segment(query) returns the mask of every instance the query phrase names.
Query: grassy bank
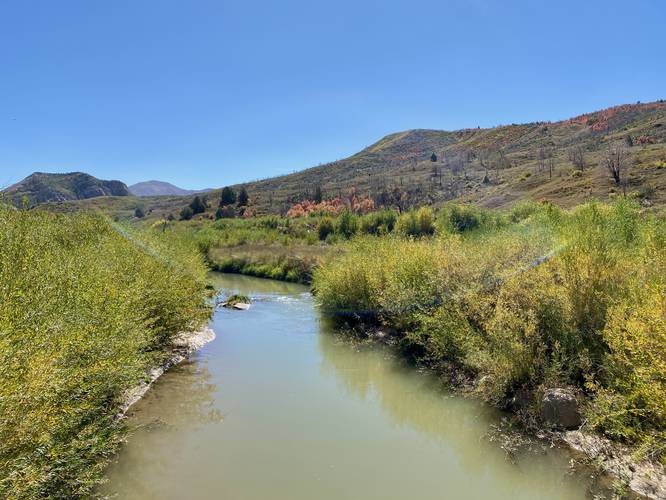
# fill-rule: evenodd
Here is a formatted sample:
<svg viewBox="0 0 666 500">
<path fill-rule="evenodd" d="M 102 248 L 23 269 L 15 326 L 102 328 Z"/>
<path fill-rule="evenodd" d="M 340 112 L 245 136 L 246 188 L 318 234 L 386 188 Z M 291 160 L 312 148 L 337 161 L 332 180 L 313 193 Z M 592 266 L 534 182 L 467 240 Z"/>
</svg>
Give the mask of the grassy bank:
<svg viewBox="0 0 666 500">
<path fill-rule="evenodd" d="M 75 498 L 88 494 L 101 476 L 106 462 L 116 449 L 123 429 L 114 419 L 125 391 L 144 377 L 146 368 L 159 363 L 167 354 L 170 341 L 177 332 L 195 328 L 205 321 L 209 313 L 205 303 L 205 268 L 202 258 L 188 242 L 170 234 L 167 242 L 162 235 L 127 230 L 100 217 L 84 215 L 56 215 L 44 212 L 21 211 L 0 207 L 0 453 L 0 498 Z"/>
<path fill-rule="evenodd" d="M 664 460 L 666 417 L 666 221 L 662 215 L 642 213 L 637 206 L 625 201 L 612 205 L 589 204 L 567 212 L 548 205 L 522 205 L 507 214 L 452 207 L 445 208 L 434 221 L 437 236 L 405 237 L 397 235 L 357 238 L 325 266 L 315 270 L 314 291 L 325 309 L 353 320 L 388 325 L 398 330 L 400 348 L 410 359 L 463 373 L 475 381 L 475 391 L 494 404 L 504 405 L 517 393 L 532 395 L 527 414 L 538 419 L 540 396 L 546 387 L 571 387 L 584 397 L 584 415 L 589 426 L 615 440 L 637 444 L 641 453 Z"/>
<path fill-rule="evenodd" d="M 250 219 L 222 219 L 215 221 L 193 221 L 189 223 L 177 222 L 172 230 L 191 240 L 199 249 L 211 269 L 222 272 L 236 273 L 293 282 L 310 283 L 313 270 L 324 259 L 331 249 L 331 245 L 318 239 L 316 230 L 318 222 L 315 218 L 293 220 L 285 217 L 270 216 Z M 156 227 L 159 232 L 159 223 Z"/>
</svg>

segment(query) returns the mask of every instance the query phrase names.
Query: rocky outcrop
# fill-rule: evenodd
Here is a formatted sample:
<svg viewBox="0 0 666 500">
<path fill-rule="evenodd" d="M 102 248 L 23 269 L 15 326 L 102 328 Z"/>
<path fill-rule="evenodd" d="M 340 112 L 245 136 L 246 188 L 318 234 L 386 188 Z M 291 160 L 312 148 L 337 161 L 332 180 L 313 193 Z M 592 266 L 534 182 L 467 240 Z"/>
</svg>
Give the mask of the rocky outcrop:
<svg viewBox="0 0 666 500">
<path fill-rule="evenodd" d="M 559 388 L 547 389 L 544 393 L 542 404 L 541 416 L 543 421 L 558 428 L 570 430 L 580 427 L 581 423 L 581 417 L 578 402 L 574 393 L 570 390 Z"/>
</svg>

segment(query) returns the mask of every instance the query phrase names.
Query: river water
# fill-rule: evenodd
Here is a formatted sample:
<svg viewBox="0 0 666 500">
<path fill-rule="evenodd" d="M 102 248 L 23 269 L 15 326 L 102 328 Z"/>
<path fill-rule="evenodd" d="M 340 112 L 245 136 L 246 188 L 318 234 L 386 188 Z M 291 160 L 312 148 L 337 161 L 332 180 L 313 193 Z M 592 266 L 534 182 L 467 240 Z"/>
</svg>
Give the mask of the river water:
<svg viewBox="0 0 666 500">
<path fill-rule="evenodd" d="M 303 286 L 234 275 L 216 275 L 217 284 L 227 292 L 242 292 L 254 298 L 250 311 L 217 310 L 211 323 L 218 337 L 189 360 L 167 372 L 133 408 L 128 421 L 132 431 L 115 464 L 110 467 L 104 492 L 122 499 L 322 500 L 333 499 L 578 499 L 590 494 L 591 482 L 588 473 L 572 473 L 567 452 L 535 442 L 527 450 L 509 454 L 503 448 L 504 434 L 494 432 L 503 415 L 479 402 L 446 393 L 434 377 L 402 365 L 384 347 L 358 347 L 336 335 L 328 321 L 322 320 L 311 296 Z"/>
</svg>

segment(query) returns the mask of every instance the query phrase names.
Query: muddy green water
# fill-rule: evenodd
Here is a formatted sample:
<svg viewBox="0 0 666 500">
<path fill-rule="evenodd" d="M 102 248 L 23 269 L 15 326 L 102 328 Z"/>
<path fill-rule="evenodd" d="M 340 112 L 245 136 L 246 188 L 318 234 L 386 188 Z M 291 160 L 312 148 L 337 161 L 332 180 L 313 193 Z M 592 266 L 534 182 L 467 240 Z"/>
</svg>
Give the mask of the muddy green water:
<svg viewBox="0 0 666 500">
<path fill-rule="evenodd" d="M 321 318 L 306 287 L 233 275 L 217 275 L 218 286 L 254 297 L 250 311 L 219 310 L 213 318 L 216 340 L 162 377 L 131 412 L 129 423 L 133 430 L 116 463 L 110 467 L 105 492 L 123 499 L 278 499 L 283 500 L 348 499 L 584 499 L 591 483 L 588 474 L 571 474 L 568 453 L 537 443 L 510 458 L 501 446 L 503 440 L 489 438 L 502 415 L 479 402 L 447 394 L 433 377 L 403 366 L 384 349 L 353 346 L 336 335 Z"/>
</svg>

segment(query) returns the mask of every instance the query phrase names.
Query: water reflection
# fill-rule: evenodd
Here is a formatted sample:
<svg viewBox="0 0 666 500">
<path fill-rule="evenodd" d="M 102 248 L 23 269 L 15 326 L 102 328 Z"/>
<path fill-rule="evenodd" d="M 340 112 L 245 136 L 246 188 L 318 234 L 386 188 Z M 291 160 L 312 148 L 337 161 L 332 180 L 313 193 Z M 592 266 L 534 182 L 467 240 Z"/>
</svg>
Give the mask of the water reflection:
<svg viewBox="0 0 666 500">
<path fill-rule="evenodd" d="M 352 343 L 336 330 L 335 323 L 324 317 L 321 322 L 322 335 L 317 339 L 322 356 L 321 372 L 335 377 L 340 387 L 350 395 L 370 403 L 377 402 L 395 427 L 417 430 L 426 440 L 435 440 L 453 451 L 467 473 L 471 471 L 479 478 L 491 473 L 502 480 L 510 481 L 517 492 L 539 491 L 541 498 L 578 498 L 585 494 L 599 498 L 612 494 L 606 477 L 598 477 L 590 468 L 579 466 L 573 469 L 568 452 L 512 430 L 515 448 L 508 452 L 496 443 L 497 432 L 502 432 L 502 439 L 508 439 L 508 430 L 499 430 L 499 423 L 508 419 L 501 412 L 474 399 L 454 395 L 444 389 L 441 381 L 431 374 L 420 372 L 398 360 L 388 347 L 362 343 Z"/>
<path fill-rule="evenodd" d="M 132 498 L 143 499 L 156 498 L 143 480 L 144 466 L 153 473 L 168 475 L 174 458 L 165 452 L 164 443 L 168 442 L 170 452 L 181 447 L 189 435 L 182 430 L 194 431 L 206 425 L 213 426 L 222 422 L 223 415 L 215 405 L 215 394 L 218 387 L 212 382 L 207 360 L 202 357 L 184 361 L 170 370 L 157 380 L 141 401 L 133 406 L 128 415 L 129 428 L 132 445 L 123 447 L 117 460 L 109 469 L 108 475 L 114 478 L 113 490 L 108 486 L 102 487 L 103 493 L 110 494 L 114 491 L 132 492 Z"/>
<path fill-rule="evenodd" d="M 135 430 L 109 473 L 110 482 L 105 491 L 117 493 L 120 499 L 242 499 L 309 500 L 370 499 L 383 500 L 459 498 L 527 499 L 538 498 L 571 500 L 584 497 L 588 481 L 573 480 L 567 473 L 567 455 L 548 451 L 523 455 L 513 466 L 499 447 L 484 437 L 499 417 L 495 411 L 475 401 L 446 395 L 435 379 L 400 365 L 384 350 L 365 347 L 359 351 L 331 331 L 329 323 L 321 319 L 305 286 L 227 275 L 214 277 L 225 291 L 248 294 L 258 299 L 249 311 L 217 310 L 212 324 L 218 337 L 192 359 L 166 374 L 136 406 L 129 422 Z"/>
</svg>

